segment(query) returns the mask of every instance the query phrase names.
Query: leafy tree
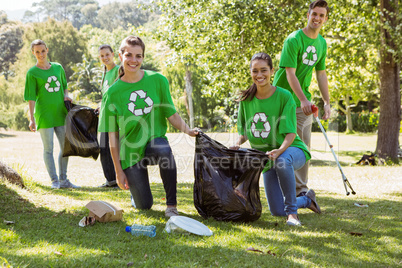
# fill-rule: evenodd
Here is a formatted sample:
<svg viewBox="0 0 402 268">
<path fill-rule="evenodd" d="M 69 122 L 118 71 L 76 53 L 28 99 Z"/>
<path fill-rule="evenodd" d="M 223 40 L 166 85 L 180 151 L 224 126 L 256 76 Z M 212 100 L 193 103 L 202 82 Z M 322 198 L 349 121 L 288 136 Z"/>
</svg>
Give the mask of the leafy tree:
<svg viewBox="0 0 402 268">
<path fill-rule="evenodd" d="M 336 100 L 335 107 L 346 114 L 347 128 L 347 132 L 353 132 L 352 110 L 359 102 L 371 100 L 378 92 L 379 83 L 378 70 L 379 61 L 377 56 L 379 44 L 377 36 L 379 35 L 379 16 L 376 10 L 376 4 L 371 1 L 358 1 L 341 0 L 331 2 L 330 7 L 329 20 L 323 30 L 323 34 L 328 42 L 327 70 L 329 82 L 329 87 L 331 91 L 331 99 Z M 315 87 L 317 91 L 319 87 Z"/>
<path fill-rule="evenodd" d="M 301 19 L 307 12 L 307 2 L 303 1 L 247 0 L 218 0 L 213 2 L 200 0 L 180 0 L 176 1 L 156 1 L 162 13 L 158 35 L 160 40 L 166 40 L 168 46 L 178 54 L 171 62 L 180 62 L 186 65 L 195 65 L 203 69 L 209 83 L 205 84 L 202 90 L 204 98 L 212 98 L 219 102 L 214 109 L 227 115 L 235 114 L 236 105 L 234 101 L 237 92 L 241 89 L 246 89 L 250 83 L 248 64 L 251 57 L 255 52 L 264 51 L 274 56 L 281 51 L 284 39 L 291 31 L 301 27 L 305 24 Z M 195 106 L 199 105 L 195 101 Z"/>
<path fill-rule="evenodd" d="M 6 12 L 2 10 L 0 10 L 0 26 L 8 22 L 8 20 Z"/>
<path fill-rule="evenodd" d="M 138 2 L 133 1 L 133 2 L 122 3 L 118 2 L 113 2 L 109 4 L 102 6 L 98 13 L 98 20 L 101 28 L 111 31 L 119 27 L 127 28 L 128 25 L 132 25 L 136 27 L 140 26 L 144 24 L 148 21 L 150 14 L 146 9 L 146 5 Z"/>
<path fill-rule="evenodd" d="M 100 83 L 102 75 L 102 71 L 100 67 L 96 65 L 97 61 L 93 59 L 88 60 L 85 54 L 81 63 L 77 63 L 77 64 L 71 68 L 74 72 L 70 78 L 71 82 L 69 86 L 72 92 L 78 92 L 78 97 L 79 99 L 86 96 L 93 101 L 100 101 L 102 96 L 101 97 Z"/>
<path fill-rule="evenodd" d="M 32 7 L 36 9 L 36 11 L 27 11 L 24 15 L 24 21 L 38 21 L 39 18 L 52 18 L 58 21 L 63 21 L 68 20 L 72 23 L 74 27 L 79 28 L 89 21 L 92 22 L 94 10 L 93 11 L 94 6 L 99 9 L 97 1 L 93 0 L 41 0 L 43 1 L 33 3 Z M 90 17 L 86 17 L 87 14 Z"/>
<path fill-rule="evenodd" d="M 25 32 L 24 37 L 25 43 L 23 48 L 26 58 L 29 54 L 32 59 L 30 44 L 33 40 L 38 39 L 44 40 L 49 49 L 48 57 L 50 61 L 54 61 L 61 64 L 65 70 L 67 79 L 71 76 L 73 72 L 71 68 L 74 64 L 81 62 L 82 56 L 86 51 L 86 41 L 80 33 L 74 28 L 70 22 L 66 21 L 62 22 L 58 22 L 53 19 L 50 19 L 45 22 L 36 23 L 30 24 Z"/>
<path fill-rule="evenodd" d="M 98 18 L 98 10 L 100 9 L 98 4 L 92 3 L 93 4 L 88 4 L 81 8 L 81 12 L 83 16 L 82 20 L 82 24 L 85 25 L 91 25 L 94 27 L 100 27 L 99 21 Z"/>
<path fill-rule="evenodd" d="M 380 0 L 381 24 L 380 73 L 381 84 L 380 89 L 380 115 L 376 151 L 380 158 L 389 159 L 398 163 L 398 155 L 399 135 L 401 116 L 401 98 L 400 77 L 402 57 L 401 48 L 401 24 L 402 18 L 399 16 L 400 12 L 398 0 Z"/>
<path fill-rule="evenodd" d="M 5 79 L 8 80 L 8 77 L 14 72 L 10 68 L 13 63 L 17 60 L 17 54 L 22 47 L 23 43 L 22 38 L 23 32 L 23 28 L 20 24 L 12 22 L 8 22 L 0 25 L 0 74 L 4 75 Z"/>
</svg>

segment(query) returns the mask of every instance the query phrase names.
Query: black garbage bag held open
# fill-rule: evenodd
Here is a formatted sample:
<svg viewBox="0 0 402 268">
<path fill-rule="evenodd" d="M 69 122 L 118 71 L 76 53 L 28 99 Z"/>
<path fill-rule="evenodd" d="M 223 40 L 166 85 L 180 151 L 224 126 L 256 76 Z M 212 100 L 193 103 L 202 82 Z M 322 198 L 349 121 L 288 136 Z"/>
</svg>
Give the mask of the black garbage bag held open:
<svg viewBox="0 0 402 268">
<path fill-rule="evenodd" d="M 200 215 L 204 218 L 212 217 L 216 220 L 221 221 L 233 221 L 248 222 L 257 220 L 261 215 L 262 209 L 259 190 L 259 181 L 260 175 L 268 159 L 267 155 L 263 152 L 254 149 L 238 150 L 231 150 L 201 132 L 196 136 L 196 144 L 194 164 L 194 174 L 195 178 L 194 189 L 194 204 Z"/>
<path fill-rule="evenodd" d="M 73 104 L 69 101 L 65 101 L 65 104 L 68 111 L 65 127 L 66 131 L 64 147 L 63 153 L 63 157 L 71 156 L 92 157 L 95 161 L 98 157 L 100 152 L 99 144 L 97 139 L 98 117 L 95 113 L 95 109 L 89 107 Z"/>
</svg>

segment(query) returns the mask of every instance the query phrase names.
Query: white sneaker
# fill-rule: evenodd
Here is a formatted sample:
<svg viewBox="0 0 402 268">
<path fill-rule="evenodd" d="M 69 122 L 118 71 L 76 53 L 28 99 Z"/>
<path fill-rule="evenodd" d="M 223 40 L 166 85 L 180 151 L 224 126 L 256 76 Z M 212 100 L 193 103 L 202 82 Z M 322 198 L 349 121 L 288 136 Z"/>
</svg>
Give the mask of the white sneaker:
<svg viewBox="0 0 402 268">
<path fill-rule="evenodd" d="M 173 216 L 179 216 L 179 214 L 176 207 L 167 207 L 165 211 L 165 217 L 169 218 Z"/>
<path fill-rule="evenodd" d="M 286 224 L 290 226 L 300 226 L 302 225 L 300 221 L 297 219 L 292 218 L 287 220 Z"/>
<path fill-rule="evenodd" d="M 51 186 L 52 189 L 59 189 L 60 188 L 60 184 L 58 180 L 53 180 Z"/>
<path fill-rule="evenodd" d="M 68 180 L 60 181 L 60 188 L 80 188 L 82 187 L 73 184 L 67 179 Z"/>
</svg>

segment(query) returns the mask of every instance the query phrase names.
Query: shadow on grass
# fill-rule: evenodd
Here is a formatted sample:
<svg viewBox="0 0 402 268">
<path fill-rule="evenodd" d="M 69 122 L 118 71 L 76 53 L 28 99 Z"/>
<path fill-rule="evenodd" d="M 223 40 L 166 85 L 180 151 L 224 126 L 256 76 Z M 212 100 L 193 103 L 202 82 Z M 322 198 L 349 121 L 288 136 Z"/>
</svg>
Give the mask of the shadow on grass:
<svg viewBox="0 0 402 268">
<path fill-rule="evenodd" d="M 327 160 L 311 159 L 310 162 L 310 166 L 337 166 L 335 160 Z M 351 163 L 346 162 L 338 160 L 341 166 L 349 166 Z"/>
<path fill-rule="evenodd" d="M 0 133 L 0 138 L 9 138 L 14 137 L 17 135 L 11 134 Z"/>
<path fill-rule="evenodd" d="M 211 237 L 204 237 L 182 234 L 168 234 L 163 231 L 166 221 L 162 211 L 153 210 L 139 211 L 131 208 L 125 211 L 123 221 L 107 223 L 97 223 L 92 227 L 78 228 L 78 222 L 86 213 L 82 211 L 56 212 L 34 204 L 0 182 L 1 219 L 14 221 L 13 226 L 0 222 L 1 242 L 0 251 L 10 264 L 16 267 L 20 266 L 39 267 L 49 266 L 66 267 L 87 267 L 95 265 L 99 267 L 122 267 L 133 261 L 135 267 L 151 266 L 156 267 L 209 267 L 213 266 L 226 267 L 263 267 L 268 265 L 276 267 L 294 267 L 317 266 L 329 267 L 347 265 L 351 267 L 360 267 L 372 263 L 378 266 L 396 266 L 400 260 L 398 254 L 401 242 L 400 217 L 402 210 L 399 202 L 382 199 L 378 200 L 358 200 L 338 195 L 333 195 L 317 192 L 319 202 L 323 210 L 321 216 L 306 209 L 298 211 L 303 224 L 301 228 L 286 226 L 282 217 L 274 217 L 270 215 L 265 197 L 261 188 L 262 215 L 260 219 L 251 223 L 218 222 L 212 219 L 201 219 L 193 205 L 193 183 L 178 184 L 178 199 L 179 207 L 186 211 L 181 214 L 205 223 L 215 234 Z M 83 188 L 75 190 L 59 190 L 50 192 L 79 200 L 89 193 L 95 196 L 99 193 L 105 201 L 114 200 L 121 193 L 122 203 L 126 198 L 129 205 L 128 191 L 102 189 L 98 188 Z M 124 232 L 124 226 L 134 223 L 157 225 L 157 234 L 156 238 L 134 237 Z M 151 184 L 155 206 L 164 206 L 165 191 L 162 184 Z M 266 252 L 270 249 L 276 256 L 246 252 L 246 248 L 251 246 Z M 363 208 L 354 206 L 354 202 L 366 203 L 370 206 Z M 352 236 L 351 232 L 358 233 L 362 236 Z M 45 187 L 40 190 L 44 192 L 51 191 Z M 391 194 L 400 197 L 400 193 Z M 62 255 L 54 254 L 59 251 Z"/>
</svg>

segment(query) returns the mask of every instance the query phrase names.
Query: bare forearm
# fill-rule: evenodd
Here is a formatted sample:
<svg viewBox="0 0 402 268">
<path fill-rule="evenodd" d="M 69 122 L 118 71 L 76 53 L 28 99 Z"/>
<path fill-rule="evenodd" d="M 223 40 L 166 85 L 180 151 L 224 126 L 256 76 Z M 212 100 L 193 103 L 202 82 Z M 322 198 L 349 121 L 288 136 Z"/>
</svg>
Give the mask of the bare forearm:
<svg viewBox="0 0 402 268">
<path fill-rule="evenodd" d="M 280 152 L 282 153 L 292 144 L 296 136 L 296 134 L 294 133 L 287 133 L 285 137 L 284 141 L 281 145 L 278 150 L 282 151 Z"/>
<path fill-rule="evenodd" d="M 275 160 L 290 146 L 293 142 L 296 136 L 296 134 L 294 133 L 287 133 L 285 137 L 284 141 L 278 149 L 275 149 L 266 153 L 271 160 Z"/>
<path fill-rule="evenodd" d="M 317 71 L 316 73 L 318 85 L 320 91 L 325 105 L 329 104 L 330 103 L 330 99 L 328 85 L 328 80 L 325 69 L 324 71 Z"/>
<path fill-rule="evenodd" d="M 72 100 L 69 96 L 68 92 L 69 94 L 68 89 L 65 89 L 64 92 L 64 100 L 66 101 L 70 101 L 71 103 Z"/>
<path fill-rule="evenodd" d="M 177 112 L 176 113 L 169 117 L 168 120 L 173 126 L 174 127 L 179 130 L 187 134 L 189 134 L 191 130 L 190 129 L 189 127 L 180 116 Z"/>
<path fill-rule="evenodd" d="M 293 91 L 297 97 L 300 101 L 301 102 L 306 101 L 307 99 L 302 89 L 299 81 L 297 77 L 296 78 L 295 69 L 293 68 L 286 68 L 286 73 L 288 82 Z"/>
<path fill-rule="evenodd" d="M 33 121 L 34 121 L 34 113 L 35 101 L 30 100 L 29 102 L 29 106 L 30 120 Z"/>
<path fill-rule="evenodd" d="M 243 135 L 240 135 L 235 145 L 236 146 L 240 147 L 241 145 L 242 144 L 248 140 L 247 136 Z"/>
</svg>

